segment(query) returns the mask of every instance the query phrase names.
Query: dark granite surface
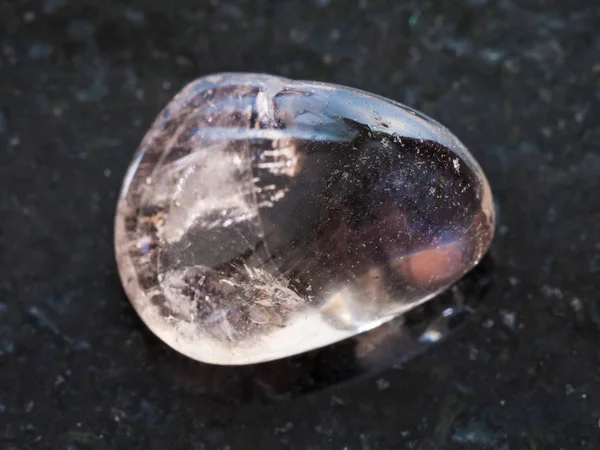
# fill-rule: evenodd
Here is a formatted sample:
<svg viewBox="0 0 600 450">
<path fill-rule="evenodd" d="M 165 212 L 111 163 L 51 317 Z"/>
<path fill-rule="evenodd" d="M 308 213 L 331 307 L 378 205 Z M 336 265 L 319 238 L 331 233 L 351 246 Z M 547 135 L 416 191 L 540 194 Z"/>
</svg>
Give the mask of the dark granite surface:
<svg viewBox="0 0 600 450">
<path fill-rule="evenodd" d="M 595 123 L 600 115 L 600 7 L 596 1 L 532 0 L 370 1 L 362 0 L 180 1 L 0 0 L 0 449 L 350 449 L 524 449 L 600 449 L 600 130 Z M 403 365 L 341 385 L 277 400 L 212 396 L 229 378 L 197 366 L 164 347 L 144 328 L 123 294 L 113 257 L 112 222 L 120 181 L 142 135 L 158 111 L 185 82 L 207 73 L 232 70 L 261 72 L 347 84 L 397 99 L 421 110 L 444 123 L 464 141 L 488 174 L 499 208 L 499 231 L 492 250 L 495 267 L 493 288 L 468 324 L 449 338 Z M 332 352 L 319 363 L 335 372 L 337 354 Z"/>
</svg>

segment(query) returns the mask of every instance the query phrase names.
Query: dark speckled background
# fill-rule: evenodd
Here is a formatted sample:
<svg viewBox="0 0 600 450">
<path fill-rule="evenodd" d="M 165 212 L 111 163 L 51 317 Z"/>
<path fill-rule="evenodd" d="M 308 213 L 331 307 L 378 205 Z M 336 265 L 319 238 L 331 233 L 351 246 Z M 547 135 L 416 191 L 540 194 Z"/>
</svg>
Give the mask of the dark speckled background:
<svg viewBox="0 0 600 450">
<path fill-rule="evenodd" d="M 600 126 L 600 6 L 596 0 L 457 0 L 371 1 L 361 0 L 181 1 L 0 0 L 0 449 L 362 449 L 472 449 L 521 450 L 600 448 Z M 230 402 L 215 398 L 176 380 L 167 365 L 171 353 L 148 334 L 123 294 L 113 258 L 112 223 L 118 187 L 133 152 L 153 117 L 184 83 L 205 73 L 236 70 L 265 72 L 355 86 L 405 102 L 443 122 L 465 142 L 487 172 L 499 206 L 499 231 L 492 250 L 496 266 L 494 286 L 473 320 L 452 337 L 402 366 L 346 385 L 274 402 Z"/>
</svg>

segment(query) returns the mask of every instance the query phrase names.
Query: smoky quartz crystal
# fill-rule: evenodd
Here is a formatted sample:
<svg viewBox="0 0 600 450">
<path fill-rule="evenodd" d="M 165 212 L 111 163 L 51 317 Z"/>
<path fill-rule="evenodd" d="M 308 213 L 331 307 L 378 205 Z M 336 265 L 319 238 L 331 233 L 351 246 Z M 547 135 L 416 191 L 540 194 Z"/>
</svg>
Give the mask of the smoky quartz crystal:
<svg viewBox="0 0 600 450">
<path fill-rule="evenodd" d="M 115 241 L 120 276 L 129 299 L 147 326 L 172 348 L 198 361 L 226 365 L 247 364 L 277 359 L 321 347 L 369 330 L 432 298 L 472 269 L 487 251 L 493 235 L 494 215 L 491 191 L 481 167 L 452 133 L 425 115 L 393 101 L 352 88 L 316 82 L 297 81 L 269 75 L 228 73 L 207 76 L 190 83 L 164 108 L 144 138 L 126 174 L 117 207 Z"/>
</svg>

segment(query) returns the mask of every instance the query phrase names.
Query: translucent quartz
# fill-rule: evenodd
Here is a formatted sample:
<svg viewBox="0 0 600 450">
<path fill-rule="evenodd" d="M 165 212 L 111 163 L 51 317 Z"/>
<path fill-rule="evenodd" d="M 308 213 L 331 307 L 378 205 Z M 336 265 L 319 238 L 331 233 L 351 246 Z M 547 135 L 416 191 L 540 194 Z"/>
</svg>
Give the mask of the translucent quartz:
<svg viewBox="0 0 600 450">
<path fill-rule="evenodd" d="M 149 328 L 172 348 L 196 360 L 223 365 L 247 364 L 281 358 L 330 344 L 377 326 L 427 300 L 460 278 L 480 260 L 492 240 L 494 215 L 491 192 L 481 168 L 455 136 L 437 122 L 405 106 L 378 96 L 347 87 L 254 74 L 221 74 L 203 77 L 186 86 L 163 110 L 145 136 L 127 172 L 117 208 L 115 240 L 120 275 L 130 301 Z"/>
</svg>

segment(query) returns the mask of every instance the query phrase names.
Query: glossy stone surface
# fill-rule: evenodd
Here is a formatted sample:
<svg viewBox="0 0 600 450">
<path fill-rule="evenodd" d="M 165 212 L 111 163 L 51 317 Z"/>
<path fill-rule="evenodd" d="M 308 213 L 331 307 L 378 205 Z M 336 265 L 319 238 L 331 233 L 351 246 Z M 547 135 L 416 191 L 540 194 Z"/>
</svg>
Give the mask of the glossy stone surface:
<svg viewBox="0 0 600 450">
<path fill-rule="evenodd" d="M 219 74 L 198 79 L 184 88 L 160 114 L 142 142 L 126 175 L 117 209 L 115 239 L 120 276 L 131 302 L 148 327 L 174 349 L 196 360 L 218 364 L 244 364 L 272 360 L 324 346 L 375 327 L 424 302 L 460 278 L 481 259 L 493 237 L 494 214 L 491 193 L 482 170 L 457 138 L 437 122 L 407 107 L 375 95 L 346 87 L 253 74 Z"/>
</svg>

